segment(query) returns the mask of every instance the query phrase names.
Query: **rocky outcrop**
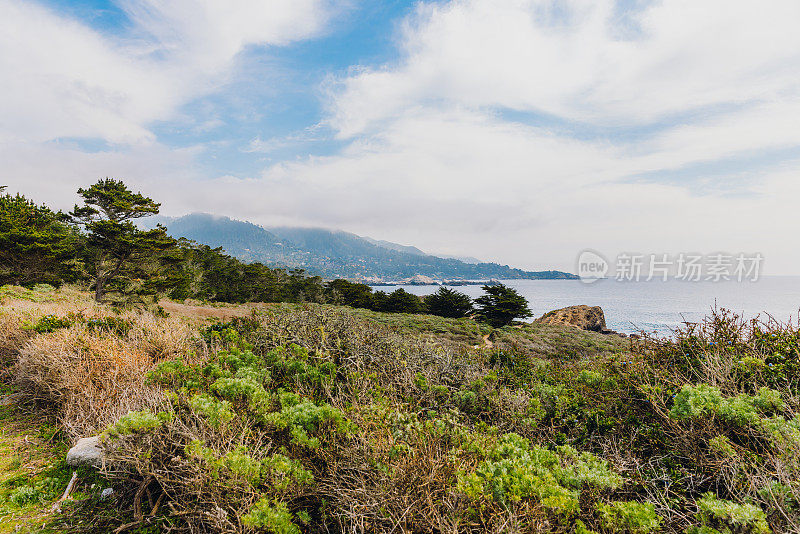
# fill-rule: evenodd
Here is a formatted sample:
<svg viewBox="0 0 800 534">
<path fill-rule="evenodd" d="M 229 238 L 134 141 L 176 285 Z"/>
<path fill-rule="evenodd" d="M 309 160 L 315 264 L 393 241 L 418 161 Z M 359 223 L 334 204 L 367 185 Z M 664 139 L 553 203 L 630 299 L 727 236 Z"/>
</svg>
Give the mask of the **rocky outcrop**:
<svg viewBox="0 0 800 534">
<path fill-rule="evenodd" d="M 80 438 L 74 447 L 69 450 L 66 457 L 67 464 L 72 466 L 85 465 L 89 465 L 95 467 L 102 467 L 104 460 L 104 455 L 103 450 L 100 445 L 100 436 L 93 436 L 95 437 Z"/>
<path fill-rule="evenodd" d="M 609 332 L 606 326 L 603 310 L 598 306 L 577 305 L 579 306 L 571 306 L 546 313 L 542 316 L 534 321 L 536 323 L 552 325 L 569 325 L 584 330 L 604 333 Z"/>
</svg>

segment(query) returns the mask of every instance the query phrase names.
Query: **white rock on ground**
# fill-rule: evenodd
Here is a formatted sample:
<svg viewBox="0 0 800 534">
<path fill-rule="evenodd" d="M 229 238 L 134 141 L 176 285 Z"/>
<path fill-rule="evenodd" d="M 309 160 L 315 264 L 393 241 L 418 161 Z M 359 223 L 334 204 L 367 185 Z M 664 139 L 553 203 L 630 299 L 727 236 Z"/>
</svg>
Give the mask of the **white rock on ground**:
<svg viewBox="0 0 800 534">
<path fill-rule="evenodd" d="M 11 394 L 0 397 L 0 407 L 10 406 L 16 404 L 22 396 L 19 394 Z"/>
<path fill-rule="evenodd" d="M 101 467 L 103 463 L 103 452 L 99 440 L 99 436 L 94 436 L 79 439 L 75 446 L 68 451 L 66 458 L 68 465 L 75 466 L 85 464 L 97 467 Z"/>
</svg>

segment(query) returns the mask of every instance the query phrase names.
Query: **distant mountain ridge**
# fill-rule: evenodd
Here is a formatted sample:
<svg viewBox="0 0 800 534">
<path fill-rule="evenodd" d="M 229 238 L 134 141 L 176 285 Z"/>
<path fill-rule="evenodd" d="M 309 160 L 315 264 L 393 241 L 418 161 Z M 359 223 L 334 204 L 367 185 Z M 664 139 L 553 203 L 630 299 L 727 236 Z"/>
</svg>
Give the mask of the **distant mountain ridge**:
<svg viewBox="0 0 800 534">
<path fill-rule="evenodd" d="M 576 279 L 575 275 L 559 271 L 526 271 L 495 263 L 469 263 L 453 258 L 445 258 L 428 254 L 415 247 L 360 236 L 343 231 L 318 228 L 286 227 L 265 228 L 249 222 L 201 213 L 194 213 L 181 217 L 173 218 L 158 216 L 140 220 L 141 226 L 152 227 L 162 223 L 174 237 L 182 237 L 214 247 L 221 247 L 230 255 L 248 262 L 258 261 L 265 264 L 293 268 L 301 268 L 326 278 L 344 278 L 374 282 L 405 280 L 420 275 L 439 280 L 534 279 Z"/>
<path fill-rule="evenodd" d="M 416 247 L 403 245 L 383 240 L 377 240 L 365 236 L 361 238 L 372 244 L 388 249 L 420 256 L 428 255 L 426 253 Z"/>
</svg>

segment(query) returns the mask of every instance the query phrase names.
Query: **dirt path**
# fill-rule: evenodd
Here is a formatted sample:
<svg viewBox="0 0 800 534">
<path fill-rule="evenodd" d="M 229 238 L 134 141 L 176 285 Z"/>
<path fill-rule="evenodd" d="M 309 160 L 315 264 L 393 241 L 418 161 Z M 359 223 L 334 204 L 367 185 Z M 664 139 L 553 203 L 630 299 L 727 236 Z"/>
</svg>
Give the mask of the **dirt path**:
<svg viewBox="0 0 800 534">
<path fill-rule="evenodd" d="M 494 344 L 493 343 L 489 338 L 491 334 L 487 334 L 482 336 L 483 345 L 473 345 L 474 350 L 475 349 L 486 348 L 490 349 L 493 348 Z"/>
</svg>

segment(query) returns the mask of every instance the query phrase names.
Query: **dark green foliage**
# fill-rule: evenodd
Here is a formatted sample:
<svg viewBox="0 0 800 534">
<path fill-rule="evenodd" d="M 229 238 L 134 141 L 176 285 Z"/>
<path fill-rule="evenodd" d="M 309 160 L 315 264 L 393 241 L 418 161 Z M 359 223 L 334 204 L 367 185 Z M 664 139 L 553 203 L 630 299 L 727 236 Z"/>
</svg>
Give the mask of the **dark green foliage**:
<svg viewBox="0 0 800 534">
<path fill-rule="evenodd" d="M 327 301 L 357 308 L 369 309 L 375 311 L 393 313 L 423 313 L 427 310 L 421 298 L 400 288 L 390 293 L 379 291 L 373 293 L 371 288 L 367 285 L 348 281 L 343 279 L 338 279 L 325 284 Z"/>
<path fill-rule="evenodd" d="M 357 308 L 373 309 L 373 296 L 371 287 L 365 284 L 351 282 L 343 279 L 339 279 L 326 283 L 325 287 L 330 301 L 337 304 L 341 304 Z"/>
<path fill-rule="evenodd" d="M 132 323 L 129 319 L 125 319 L 116 317 L 105 317 L 103 318 L 86 320 L 86 329 L 92 331 L 109 331 L 121 337 L 126 336 L 132 328 Z"/>
<path fill-rule="evenodd" d="M 771 328 L 767 325 L 755 325 L 752 334 L 752 343 L 754 351 L 765 355 L 760 371 L 772 387 L 785 387 L 796 393 L 800 393 L 800 331 L 782 328 Z"/>
<path fill-rule="evenodd" d="M 444 317 L 458 318 L 468 316 L 473 310 L 472 301 L 467 295 L 449 288 L 442 287 L 435 293 L 424 298 L 424 302 L 429 313 Z"/>
<path fill-rule="evenodd" d="M 532 313 L 528 306 L 527 300 L 514 289 L 502 284 L 482 286 L 482 289 L 486 294 L 474 300 L 477 307 L 477 316 L 482 320 L 495 327 L 501 327 L 510 324 L 514 319 L 530 317 Z"/>
<path fill-rule="evenodd" d="M 422 300 L 417 296 L 407 292 L 402 289 L 398 289 L 379 300 L 377 298 L 373 305 L 374 310 L 395 313 L 422 313 Z"/>
<path fill-rule="evenodd" d="M 38 283 L 47 283 L 58 287 L 62 282 L 75 280 L 77 273 L 76 252 L 81 240 L 78 232 L 64 223 L 64 214 L 54 212 L 45 206 L 38 206 L 23 196 L 2 195 L 0 199 L 0 285 L 9 284 L 29 286 Z"/>
<path fill-rule="evenodd" d="M 221 249 L 213 249 L 206 245 L 199 245 L 182 239 L 179 243 L 179 249 L 174 254 L 174 264 L 168 275 L 169 295 L 175 299 L 193 298 L 203 300 L 239 303 L 248 302 L 319 302 L 323 300 L 323 290 L 321 278 L 309 276 L 302 270 L 286 271 L 282 269 L 271 268 L 259 263 L 246 264 L 223 253 Z"/>
<path fill-rule="evenodd" d="M 115 294 L 125 299 L 135 295 L 153 294 L 163 287 L 164 281 L 159 279 L 166 257 L 164 253 L 175 247 L 176 241 L 166 234 L 165 228 L 161 227 L 145 231 L 137 229 L 132 220 L 158 213 L 160 204 L 138 193 L 132 193 L 122 181 L 107 178 L 99 181 L 87 189 L 79 188 L 78 193 L 83 197 L 84 205 L 75 207 L 71 215 L 73 222 L 84 226 L 88 234 L 86 253 L 88 262 L 93 265 L 93 281 L 95 298 L 99 303 L 107 299 L 109 294 Z"/>
</svg>

